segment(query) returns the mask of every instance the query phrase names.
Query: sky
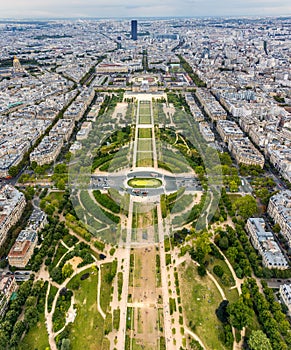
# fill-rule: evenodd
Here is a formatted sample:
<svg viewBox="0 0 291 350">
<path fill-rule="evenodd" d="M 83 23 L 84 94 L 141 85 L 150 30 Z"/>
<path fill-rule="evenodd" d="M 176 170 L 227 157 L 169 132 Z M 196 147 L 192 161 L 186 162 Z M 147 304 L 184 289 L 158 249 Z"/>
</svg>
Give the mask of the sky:
<svg viewBox="0 0 291 350">
<path fill-rule="evenodd" d="M 142 17 L 201 16 L 286 16 L 291 15 L 291 0 L 122 0 L 124 1 L 116 0 L 16 0 L 10 1 L 4 0 L 0 0 L 0 18 L 64 18 L 73 17 L 77 18 L 88 17 Z"/>
</svg>

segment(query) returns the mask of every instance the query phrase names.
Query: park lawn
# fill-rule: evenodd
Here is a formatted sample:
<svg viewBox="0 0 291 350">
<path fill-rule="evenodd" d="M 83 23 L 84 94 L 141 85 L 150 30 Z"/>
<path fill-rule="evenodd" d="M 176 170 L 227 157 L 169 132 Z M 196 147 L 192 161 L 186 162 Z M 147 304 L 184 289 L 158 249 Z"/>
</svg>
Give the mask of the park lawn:
<svg viewBox="0 0 291 350">
<path fill-rule="evenodd" d="M 98 273 L 91 274 L 92 270 L 91 267 L 73 278 L 68 284 L 69 289 L 75 281 L 79 281 L 80 285 L 79 289 L 74 291 L 75 304 L 77 309 L 77 315 L 73 324 L 72 323 L 72 328 L 69 338 L 71 342 L 71 349 L 74 350 L 86 349 L 93 350 L 102 350 L 104 335 L 103 330 L 104 324 L 104 320 L 97 310 L 97 295 Z M 82 281 L 79 278 L 86 273 L 90 273 L 90 277 Z"/>
<path fill-rule="evenodd" d="M 137 149 L 138 151 L 142 151 L 151 152 L 152 150 L 152 140 L 150 139 L 139 139 L 138 141 L 138 145 Z"/>
<path fill-rule="evenodd" d="M 53 191 L 49 193 L 45 198 L 45 200 L 46 200 L 51 203 L 54 204 L 54 203 L 59 205 L 63 198 L 64 192 L 66 191 L 59 191 L 55 192 Z"/>
<path fill-rule="evenodd" d="M 179 173 L 184 172 L 189 172 L 192 170 L 191 169 L 189 165 L 183 157 L 182 155 L 176 154 L 175 153 L 169 154 L 166 150 L 162 149 L 162 156 L 160 160 L 165 163 L 171 168 L 173 172 Z"/>
<path fill-rule="evenodd" d="M 55 267 L 63 256 L 63 255 L 67 253 L 68 249 L 61 243 L 60 242 L 57 249 L 52 263 L 53 267 Z"/>
<path fill-rule="evenodd" d="M 212 280 L 207 276 L 202 278 L 198 275 L 196 267 L 193 262 L 181 264 L 179 268 L 181 297 L 185 317 L 187 321 L 186 324 L 189 329 L 194 329 L 194 331 L 202 340 L 208 350 L 224 350 L 229 349 L 220 341 L 223 328 L 221 323 L 216 316 L 215 311 L 218 307 L 222 299 L 220 294 Z"/>
<path fill-rule="evenodd" d="M 151 113 L 150 102 L 148 101 L 141 101 L 139 105 L 139 113 L 142 114 L 149 114 Z"/>
<path fill-rule="evenodd" d="M 139 124 L 151 124 L 151 116 L 149 115 L 139 115 Z"/>
<path fill-rule="evenodd" d="M 237 200 L 237 199 L 241 197 L 241 195 L 239 194 L 234 194 L 228 193 L 228 196 L 232 204 L 233 203 Z"/>
<path fill-rule="evenodd" d="M 49 313 L 51 311 L 53 302 L 58 290 L 58 288 L 52 285 L 51 284 L 48 298 L 48 302 L 47 305 Z"/>
<path fill-rule="evenodd" d="M 131 179 L 128 181 L 128 185 L 134 188 L 157 188 L 161 186 L 162 185 L 162 181 L 158 179 L 152 178 L 133 178 L 135 179 Z"/>
<path fill-rule="evenodd" d="M 112 263 L 106 263 L 101 265 L 101 279 L 100 298 L 100 305 L 104 313 L 106 313 L 109 306 L 111 300 L 112 284 L 113 283 L 108 283 L 107 275 L 111 272 L 111 269 Z"/>
<path fill-rule="evenodd" d="M 210 272 L 216 279 L 224 291 L 225 294 L 227 298 L 231 303 L 237 301 L 238 299 L 238 292 L 236 288 L 232 289 L 229 289 L 235 285 L 233 277 L 225 261 L 216 258 L 212 256 L 211 255 L 209 266 L 208 264 L 208 269 Z M 222 267 L 224 272 L 224 274 L 221 279 L 213 273 L 213 268 L 216 264 Z"/>
<path fill-rule="evenodd" d="M 38 322 L 37 325 L 30 329 L 18 346 L 18 350 L 26 350 L 31 349 L 44 350 L 49 347 L 49 345 L 48 336 L 45 324 L 45 319 L 44 314 L 41 314 Z"/>
<path fill-rule="evenodd" d="M 136 166 L 139 167 L 152 167 L 153 165 L 153 161 L 152 152 L 137 152 L 137 162 Z"/>
<path fill-rule="evenodd" d="M 138 138 L 147 138 L 151 139 L 152 137 L 152 130 L 149 128 L 142 128 L 138 129 Z"/>
</svg>

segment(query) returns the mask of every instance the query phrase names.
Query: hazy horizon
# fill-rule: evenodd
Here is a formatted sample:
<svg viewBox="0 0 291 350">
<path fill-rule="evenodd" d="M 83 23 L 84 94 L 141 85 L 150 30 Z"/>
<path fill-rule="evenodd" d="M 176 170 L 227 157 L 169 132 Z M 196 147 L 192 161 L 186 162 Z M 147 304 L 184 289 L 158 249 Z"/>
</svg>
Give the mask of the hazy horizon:
<svg viewBox="0 0 291 350">
<path fill-rule="evenodd" d="M 134 17 L 141 18 L 182 17 L 266 17 L 291 16 L 291 5 L 289 0 L 278 0 L 274 2 L 273 0 L 213 0 L 180 0 L 179 2 L 172 0 L 160 0 L 159 2 L 152 0 L 146 2 L 139 0 L 126 0 L 121 4 L 116 0 L 102 0 L 97 3 L 93 0 L 48 0 L 44 3 L 41 3 L 37 0 L 15 0 L 11 3 L 1 4 L 0 9 L 0 19 L 30 19 L 35 18 L 39 19 L 100 18 L 130 18 Z"/>
</svg>

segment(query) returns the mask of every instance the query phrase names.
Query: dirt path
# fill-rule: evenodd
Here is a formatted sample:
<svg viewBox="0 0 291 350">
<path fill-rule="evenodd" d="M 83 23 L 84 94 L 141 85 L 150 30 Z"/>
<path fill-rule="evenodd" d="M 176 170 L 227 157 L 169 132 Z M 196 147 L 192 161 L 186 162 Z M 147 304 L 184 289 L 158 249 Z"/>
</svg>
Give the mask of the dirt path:
<svg viewBox="0 0 291 350">
<path fill-rule="evenodd" d="M 199 336 L 187 328 L 185 326 L 185 333 L 189 334 L 192 338 L 199 342 L 200 346 L 205 350 L 206 348 L 203 343 L 201 339 L 198 337 Z"/>
</svg>

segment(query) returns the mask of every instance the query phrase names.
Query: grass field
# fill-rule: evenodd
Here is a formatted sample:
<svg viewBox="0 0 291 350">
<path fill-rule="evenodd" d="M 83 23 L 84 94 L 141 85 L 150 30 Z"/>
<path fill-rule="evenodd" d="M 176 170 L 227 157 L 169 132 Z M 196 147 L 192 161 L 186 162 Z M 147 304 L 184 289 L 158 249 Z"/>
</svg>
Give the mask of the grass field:
<svg viewBox="0 0 291 350">
<path fill-rule="evenodd" d="M 153 178 L 133 178 L 135 179 L 131 179 L 128 181 L 128 185 L 134 188 L 157 188 L 161 186 L 162 184 L 161 180 Z"/>
<path fill-rule="evenodd" d="M 186 172 L 190 172 L 191 170 L 190 166 L 189 165 L 183 157 L 183 156 L 177 153 L 175 153 L 170 150 L 168 150 L 162 149 L 162 152 L 159 157 L 158 160 L 164 163 L 171 169 L 173 170 L 171 171 L 177 173 Z"/>
<path fill-rule="evenodd" d="M 238 297 L 238 293 L 237 289 L 230 289 L 234 284 L 234 280 L 230 271 L 225 261 L 216 258 L 212 256 L 211 255 L 210 262 L 208 268 L 213 275 L 215 277 L 222 288 L 227 298 L 230 302 L 234 302 L 237 301 Z M 213 273 L 213 268 L 216 264 L 217 265 L 221 266 L 224 272 L 223 276 L 220 278 Z"/>
<path fill-rule="evenodd" d="M 228 196 L 230 200 L 232 203 L 236 201 L 237 199 L 241 197 L 241 195 L 239 194 L 230 194 L 232 193 L 228 194 Z"/>
<path fill-rule="evenodd" d="M 149 115 L 139 115 L 139 124 L 151 124 L 151 116 Z"/>
<path fill-rule="evenodd" d="M 108 277 L 111 272 L 112 264 L 114 263 L 107 263 L 101 265 L 101 280 L 100 299 L 100 305 L 103 311 L 106 313 L 111 299 L 111 291 L 112 283 L 108 281 Z"/>
<path fill-rule="evenodd" d="M 138 129 L 138 138 L 152 138 L 152 130 L 149 128 L 142 128 Z"/>
<path fill-rule="evenodd" d="M 139 106 L 139 124 L 150 124 L 151 122 L 151 106 L 149 102 L 141 102 Z"/>
<path fill-rule="evenodd" d="M 153 161 L 152 152 L 137 152 L 137 162 L 136 166 L 139 167 L 152 167 L 153 165 Z"/>
<path fill-rule="evenodd" d="M 138 142 L 137 151 L 142 151 L 151 152 L 152 150 L 152 140 L 150 139 L 138 139 Z"/>
<path fill-rule="evenodd" d="M 139 111 L 140 115 L 152 114 L 151 113 L 150 102 L 148 101 L 141 101 L 139 105 Z"/>
<path fill-rule="evenodd" d="M 76 318 L 72 326 L 72 330 L 69 338 L 71 341 L 71 349 L 74 350 L 84 349 L 97 350 L 102 350 L 102 346 L 104 336 L 103 332 L 104 320 L 98 312 L 97 309 L 97 291 L 98 275 L 97 273 L 91 274 L 92 269 L 88 269 L 72 279 L 68 285 L 68 289 L 76 279 L 80 284 L 79 289 L 74 291 L 75 301 L 77 312 Z M 80 277 L 87 272 L 91 273 L 89 277 L 81 282 Z"/>
<path fill-rule="evenodd" d="M 181 297 L 183 307 L 187 321 L 187 325 L 190 329 L 194 329 L 194 331 L 202 340 L 208 350 L 228 350 L 221 341 L 222 325 L 216 316 L 215 311 L 218 307 L 222 299 L 220 294 L 212 280 L 206 276 L 202 278 L 198 275 L 196 266 L 191 262 L 187 264 L 185 263 L 179 266 Z"/>
</svg>

